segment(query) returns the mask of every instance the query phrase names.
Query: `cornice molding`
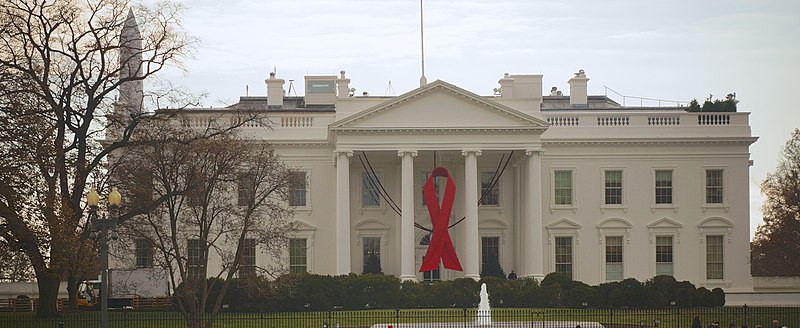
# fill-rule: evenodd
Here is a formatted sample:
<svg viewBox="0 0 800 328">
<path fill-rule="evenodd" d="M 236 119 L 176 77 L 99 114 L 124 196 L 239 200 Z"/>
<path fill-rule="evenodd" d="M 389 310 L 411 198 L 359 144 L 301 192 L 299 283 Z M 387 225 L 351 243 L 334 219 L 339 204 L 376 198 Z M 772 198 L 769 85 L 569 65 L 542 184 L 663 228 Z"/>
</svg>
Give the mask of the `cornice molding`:
<svg viewBox="0 0 800 328">
<path fill-rule="evenodd" d="M 687 138 L 659 139 L 647 138 L 615 139 L 568 139 L 564 138 L 560 139 L 552 139 L 542 138 L 542 145 L 549 145 L 570 144 L 573 145 L 596 145 L 600 144 L 609 145 L 609 144 L 620 145 L 631 144 L 629 145 L 671 144 L 743 144 L 750 145 L 756 141 L 759 137 L 710 137 L 706 138 Z"/>
<path fill-rule="evenodd" d="M 416 134 L 424 133 L 433 134 L 453 134 L 461 132 L 479 132 L 495 134 L 511 133 L 518 134 L 526 134 L 532 132 L 538 132 L 543 133 L 548 127 L 469 127 L 447 128 L 430 128 L 408 127 L 389 127 L 371 128 L 330 128 L 331 132 L 335 132 L 338 134 Z"/>
</svg>

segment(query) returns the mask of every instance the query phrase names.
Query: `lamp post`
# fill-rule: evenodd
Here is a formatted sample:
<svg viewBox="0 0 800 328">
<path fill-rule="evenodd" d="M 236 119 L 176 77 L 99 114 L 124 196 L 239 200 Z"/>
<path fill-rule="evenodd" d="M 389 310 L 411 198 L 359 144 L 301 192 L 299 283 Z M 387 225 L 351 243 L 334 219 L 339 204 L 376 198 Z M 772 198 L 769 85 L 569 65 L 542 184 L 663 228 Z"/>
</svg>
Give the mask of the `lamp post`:
<svg viewBox="0 0 800 328">
<path fill-rule="evenodd" d="M 110 238 L 115 240 L 119 237 L 116 231 L 119 206 L 121 202 L 121 195 L 115 186 L 108 197 L 109 211 L 109 217 L 98 217 L 97 211 L 100 197 L 93 187 L 87 195 L 87 203 L 89 207 L 89 211 L 92 233 L 92 239 L 97 238 L 100 250 L 101 274 L 101 299 L 100 318 L 101 328 L 108 328 L 108 297 L 109 293 L 108 278 L 108 256 L 109 228 L 111 232 Z"/>
</svg>

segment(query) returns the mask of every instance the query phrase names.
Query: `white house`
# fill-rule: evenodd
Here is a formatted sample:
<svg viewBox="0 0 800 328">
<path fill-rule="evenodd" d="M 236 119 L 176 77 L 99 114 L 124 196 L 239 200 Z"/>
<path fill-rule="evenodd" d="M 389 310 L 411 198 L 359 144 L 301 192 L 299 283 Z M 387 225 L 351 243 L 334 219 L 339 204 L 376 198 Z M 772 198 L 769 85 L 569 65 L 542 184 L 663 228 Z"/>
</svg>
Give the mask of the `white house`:
<svg viewBox="0 0 800 328">
<path fill-rule="evenodd" d="M 479 277 L 482 263 L 495 257 L 507 273 L 513 270 L 520 276 L 540 279 L 549 272 L 562 272 L 590 285 L 632 277 L 643 281 L 661 273 L 710 288 L 721 287 L 730 292 L 753 291 L 749 267 L 749 191 L 750 145 L 758 139 L 752 136 L 747 112 L 689 113 L 685 107 L 625 107 L 604 96 L 587 96 L 588 77 L 582 70 L 570 78 L 568 95 L 543 95 L 542 75 L 503 75 L 496 94 L 484 97 L 444 81 L 435 81 L 398 96 L 353 96 L 344 70 L 340 75 L 305 76 L 305 96 L 284 96 L 285 81 L 272 74 L 266 81 L 266 96 L 248 96 L 226 109 L 187 109 L 180 114 L 188 126 L 203 124 L 209 118 L 236 109 L 260 112 L 274 124 L 274 128 L 241 127 L 242 134 L 271 143 L 286 162 L 304 172 L 307 184 L 298 187 L 293 202 L 301 228 L 294 234 L 287 259 L 290 270 L 326 274 L 362 273 L 367 255 L 378 256 L 383 272 L 411 281 Z M 457 187 L 449 231 L 464 272 L 443 269 L 425 274 L 418 272 L 430 240 L 431 223 L 422 194 L 422 186 L 436 165 L 447 168 Z M 268 263 L 253 245 L 249 264 Z"/>
<path fill-rule="evenodd" d="M 299 187 L 293 200 L 301 227 L 292 238 L 288 267 L 292 270 L 324 274 L 362 273 L 366 255 L 377 255 L 383 271 L 405 280 L 478 278 L 483 260 L 497 258 L 505 271 L 542 279 L 548 272 L 562 272 L 591 285 L 631 277 L 644 280 L 661 273 L 711 288 L 719 286 L 729 291 L 753 290 L 749 272 L 749 145 L 757 139 L 751 135 L 747 113 L 688 113 L 685 107 L 624 107 L 603 96 L 586 96 L 587 76 L 581 71 L 571 78 L 569 96 L 542 96 L 541 75 L 507 75 L 500 79 L 499 95 L 481 96 L 443 81 L 436 81 L 396 97 L 351 96 L 344 71 L 340 76 L 307 76 L 305 97 L 284 97 L 284 81 L 272 75 L 267 81 L 267 97 L 244 97 L 230 108 L 185 110 L 189 127 L 236 108 L 262 112 L 276 127 L 241 127 L 243 134 L 273 144 L 285 162 L 303 171 L 307 184 Z M 464 271 L 441 270 L 424 275 L 418 272 L 430 238 L 431 225 L 421 188 L 435 166 L 447 167 L 457 186 L 456 195 L 449 232 Z M 270 259 L 254 256 L 251 261 L 267 263 Z M 500 177 L 491 189 L 492 176 Z"/>
</svg>

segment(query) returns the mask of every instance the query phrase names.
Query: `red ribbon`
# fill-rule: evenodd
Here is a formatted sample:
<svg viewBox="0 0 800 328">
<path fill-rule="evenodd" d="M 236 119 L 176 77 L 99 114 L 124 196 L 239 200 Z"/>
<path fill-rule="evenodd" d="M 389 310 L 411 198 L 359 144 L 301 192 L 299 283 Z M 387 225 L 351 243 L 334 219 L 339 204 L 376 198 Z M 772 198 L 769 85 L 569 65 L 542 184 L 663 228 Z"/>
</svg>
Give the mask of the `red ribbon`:
<svg viewBox="0 0 800 328">
<path fill-rule="evenodd" d="M 419 271 L 424 272 L 430 271 L 438 269 L 440 258 L 445 268 L 453 270 L 463 271 L 454 248 L 448 232 L 448 227 L 456 190 L 455 184 L 446 169 L 442 167 L 438 167 L 433 170 L 431 175 L 427 180 L 423 187 L 424 196 L 426 201 L 433 228 L 432 237 L 421 267 Z M 440 207 L 434 184 L 434 177 L 446 177 L 447 181 L 441 208 Z"/>
</svg>

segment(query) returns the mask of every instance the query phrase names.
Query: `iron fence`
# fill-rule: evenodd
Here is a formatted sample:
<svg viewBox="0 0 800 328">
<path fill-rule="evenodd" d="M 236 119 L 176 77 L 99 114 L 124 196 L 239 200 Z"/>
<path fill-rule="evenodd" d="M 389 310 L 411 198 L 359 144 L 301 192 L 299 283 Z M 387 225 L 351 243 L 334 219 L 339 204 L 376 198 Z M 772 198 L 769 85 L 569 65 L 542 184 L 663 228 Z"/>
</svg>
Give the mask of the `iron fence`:
<svg viewBox="0 0 800 328">
<path fill-rule="evenodd" d="M 213 327 L 232 328 L 283 328 L 306 327 L 330 328 L 381 327 L 385 328 L 464 327 L 477 327 L 478 313 L 477 309 L 399 309 L 395 310 L 375 310 L 273 313 L 220 313 L 214 318 L 207 314 L 197 317 L 192 321 L 187 320 L 181 313 L 171 312 L 112 311 L 109 320 L 109 328 L 157 328 L 200 327 L 213 320 Z M 760 324 L 765 328 L 772 327 L 772 320 L 778 320 L 781 326 L 800 328 L 800 307 L 735 307 L 680 309 L 676 308 L 647 310 L 639 309 L 491 309 L 492 327 L 572 328 L 579 325 L 583 328 L 597 327 L 618 328 L 662 327 L 667 328 L 690 328 L 696 315 L 700 321 L 703 328 L 714 322 L 718 322 L 720 327 L 755 327 Z M 39 328 L 78 328 L 99 327 L 99 314 L 95 312 L 65 313 L 54 319 L 37 319 L 30 313 L 10 313 L 0 314 L 0 327 Z"/>
</svg>

